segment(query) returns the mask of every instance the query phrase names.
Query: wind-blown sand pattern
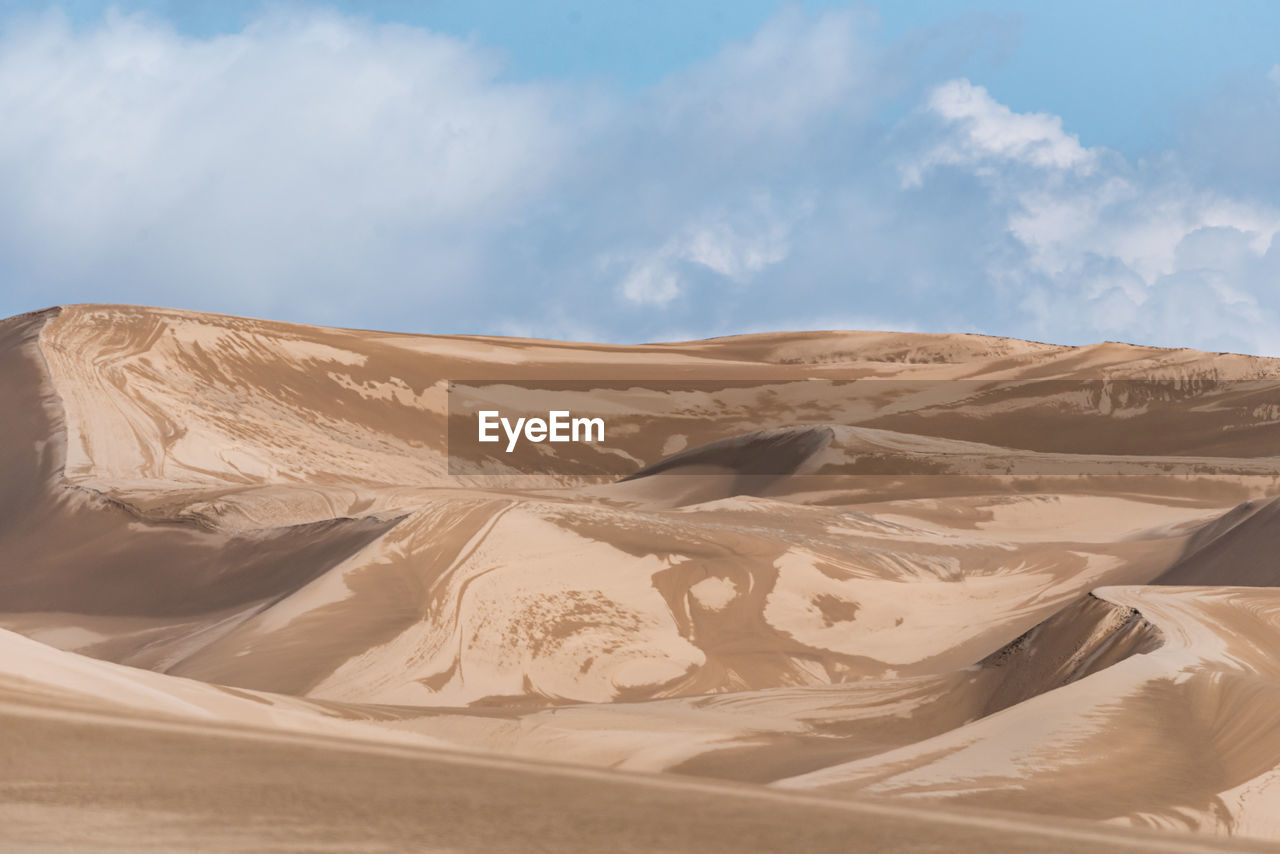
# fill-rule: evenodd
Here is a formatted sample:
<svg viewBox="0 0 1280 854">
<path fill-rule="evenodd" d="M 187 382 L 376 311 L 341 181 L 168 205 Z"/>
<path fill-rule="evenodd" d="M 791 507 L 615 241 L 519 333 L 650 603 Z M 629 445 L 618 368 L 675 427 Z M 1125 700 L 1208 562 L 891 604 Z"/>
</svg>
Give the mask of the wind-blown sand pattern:
<svg viewBox="0 0 1280 854">
<path fill-rule="evenodd" d="M 964 335 L 810 332 L 626 347 L 514 339 L 394 335 L 124 306 L 72 306 L 0 321 L 0 847 L 11 851 L 92 849 L 590 851 L 890 850 L 1129 851 L 1269 850 L 1280 838 L 1280 503 L 1280 414 L 1259 402 L 1259 390 L 1280 381 L 1280 361 L 1112 344 L 1073 348 Z M 757 380 L 777 385 L 769 408 L 745 391 L 651 393 L 630 477 L 450 473 L 447 386 L 452 378 L 505 380 L 515 376 L 559 380 Z M 1077 397 L 1036 386 L 975 402 L 955 390 L 977 381 L 1100 381 L 1107 422 L 1085 420 Z M 902 382 L 875 405 L 805 395 L 805 380 Z M 1192 390 L 1230 382 L 1212 395 L 1137 395 L 1116 390 L 1136 379 Z"/>
</svg>

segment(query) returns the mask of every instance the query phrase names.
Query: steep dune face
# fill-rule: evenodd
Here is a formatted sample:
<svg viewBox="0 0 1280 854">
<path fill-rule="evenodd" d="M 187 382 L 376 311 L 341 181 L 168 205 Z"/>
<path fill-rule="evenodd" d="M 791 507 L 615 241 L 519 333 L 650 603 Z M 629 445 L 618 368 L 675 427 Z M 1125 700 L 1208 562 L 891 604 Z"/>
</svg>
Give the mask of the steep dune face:
<svg viewBox="0 0 1280 854">
<path fill-rule="evenodd" d="M 66 611 L 92 615 L 166 617 L 199 615 L 260 602 L 291 591 L 385 531 L 391 523 L 381 520 L 330 520 L 302 527 L 221 533 L 183 520 L 144 520 L 128 506 L 65 480 L 65 429 L 58 390 L 49 382 L 39 341 L 42 329 L 57 316 L 55 311 L 8 320 L 0 334 L 0 375 L 6 402 L 2 415 L 5 434 L 0 522 L 0 546 L 6 557 L 0 572 L 0 607 L 9 612 Z"/>
<path fill-rule="evenodd" d="M 1033 696 L 992 716 L 906 748 L 782 781 L 784 787 L 924 798 L 979 805 L 994 805 L 1151 825 L 1268 836 L 1277 835 L 1274 781 L 1280 773 L 1280 745 L 1273 724 L 1280 700 L 1280 674 L 1274 653 L 1280 638 L 1280 598 L 1275 591 L 1239 588 L 1147 588 L 1101 588 L 1094 595 L 1159 630 L 1159 646 L 1150 637 L 1127 658 L 1056 690 Z"/>
<path fill-rule="evenodd" d="M 7 535 L 26 526 L 56 489 L 63 461 L 60 439 L 62 428 L 58 398 L 45 374 L 38 342 L 39 331 L 56 310 L 0 320 L 0 390 L 7 404 L 0 410 L 1 426 L 8 439 L 0 447 L 0 463 L 4 476 L 0 481 L 0 503 Z"/>
<path fill-rule="evenodd" d="M 488 338 L 391 335 L 133 307 L 73 306 L 0 322 L 0 628 L 0 657 L 0 703 L 28 722 L 43 715 L 111 714 L 172 727 L 194 724 L 385 745 L 452 749 L 761 783 L 842 799 L 866 794 L 1280 838 L 1267 817 L 1280 750 L 1266 730 L 1276 678 L 1271 549 L 1280 481 L 1271 452 L 1280 429 L 1267 402 L 1280 369 L 1272 360 L 1112 345 L 1070 348 L 965 335 L 782 334 L 627 347 Z M 537 382 L 556 384 L 574 409 L 608 411 L 618 447 L 568 449 L 563 474 L 524 475 L 514 463 L 491 475 L 471 447 L 449 442 L 450 380 L 490 383 L 509 399 L 546 400 Z M 1253 584 L 1257 590 L 1179 587 Z"/>
<path fill-rule="evenodd" d="M 1155 652 L 1165 644 L 1164 634 L 1135 608 L 1120 606 L 1096 595 L 1091 594 L 1060 611 L 982 662 L 982 702 L 979 717 L 984 717 L 1072 683 L 1124 661 L 1132 656 Z"/>
<path fill-rule="evenodd" d="M 1184 556 L 1156 579 L 1155 583 L 1173 585 L 1232 585 L 1270 587 L 1280 585 L 1280 561 L 1276 558 L 1280 545 L 1280 506 L 1275 499 L 1264 501 L 1253 501 L 1242 504 L 1211 524 L 1200 529 L 1190 541 Z"/>
</svg>

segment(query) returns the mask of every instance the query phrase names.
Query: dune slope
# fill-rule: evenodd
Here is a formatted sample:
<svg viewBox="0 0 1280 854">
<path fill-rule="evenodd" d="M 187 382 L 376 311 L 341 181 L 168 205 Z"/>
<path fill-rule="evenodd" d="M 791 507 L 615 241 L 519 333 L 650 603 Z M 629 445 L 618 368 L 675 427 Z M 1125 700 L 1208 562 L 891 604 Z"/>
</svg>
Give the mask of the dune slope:
<svg viewBox="0 0 1280 854">
<path fill-rule="evenodd" d="M 1274 360 L 1112 344 L 1073 348 L 964 335 L 788 333 L 629 347 L 480 337 L 395 335 L 127 306 L 67 306 L 0 322 L 0 777 L 0 838 L 9 848 L 66 842 L 164 848 L 198 836 L 214 851 L 333 844 L 401 847 L 429 836 L 447 850 L 520 850 L 531 839 L 556 850 L 745 850 L 833 850 L 852 839 L 894 850 L 1080 850 L 1209 850 L 1185 831 L 1280 841 L 1272 813 L 1280 748 L 1270 732 L 1280 666 L 1272 543 L 1280 534 Z M 548 468 L 546 444 L 496 465 L 473 446 L 450 440 L 451 382 L 463 380 L 500 400 L 542 405 L 550 388 L 568 408 L 609 418 L 608 447 L 566 446 Z M 482 828 L 482 799 L 513 820 L 498 831 Z M 295 802 L 271 795 L 288 778 L 304 788 Z M 234 830 L 214 816 L 245 816 Z"/>
</svg>

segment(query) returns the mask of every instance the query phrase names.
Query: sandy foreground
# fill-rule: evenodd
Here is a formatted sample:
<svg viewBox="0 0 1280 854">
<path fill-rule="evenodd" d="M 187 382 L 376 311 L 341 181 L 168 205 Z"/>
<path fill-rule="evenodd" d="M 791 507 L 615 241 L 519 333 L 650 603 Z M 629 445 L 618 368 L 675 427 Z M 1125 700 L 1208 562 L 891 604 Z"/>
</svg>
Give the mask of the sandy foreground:
<svg viewBox="0 0 1280 854">
<path fill-rule="evenodd" d="M 0 851 L 431 851 L 1203 851 L 1280 849 L 1280 458 L 1280 361 L 1107 343 L 1079 349 L 965 335 L 805 332 L 631 347 L 478 337 L 393 335 L 126 306 L 72 306 L 0 321 Z M 567 406 L 604 411 L 623 439 L 607 449 L 569 448 L 552 466 L 536 446 L 502 469 L 450 436 L 449 381 L 497 382 L 506 400 L 538 400 L 515 381 L 556 381 Z M 871 403 L 840 390 L 868 379 L 880 384 Z"/>
</svg>

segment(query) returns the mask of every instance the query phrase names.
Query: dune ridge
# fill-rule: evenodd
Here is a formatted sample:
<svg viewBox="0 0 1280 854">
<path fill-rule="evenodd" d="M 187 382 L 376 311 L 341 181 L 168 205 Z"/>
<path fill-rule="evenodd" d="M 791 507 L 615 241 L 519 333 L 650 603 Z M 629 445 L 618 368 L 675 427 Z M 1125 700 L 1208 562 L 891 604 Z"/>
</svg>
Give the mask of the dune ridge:
<svg viewBox="0 0 1280 854">
<path fill-rule="evenodd" d="M 631 347 L 462 336 L 419 336 L 320 328 L 163 309 L 94 305 L 61 307 L 0 322 L 0 554 L 0 706 L 21 738 L 0 736 L 8 784 L 0 808 L 31 846 L 69 813 L 57 747 L 43 766 L 31 744 L 54 744 L 77 719 L 108 741 L 119 727 L 209 756 L 208 728 L 262 740 L 284 755 L 296 739 L 354 750 L 371 770 L 386 750 L 405 751 L 397 780 L 441 750 L 473 769 L 501 756 L 532 782 L 547 762 L 659 775 L 643 785 L 676 794 L 693 777 L 708 803 L 774 803 L 780 823 L 817 809 L 825 846 L 846 831 L 924 851 L 938 836 L 926 812 L 992 817 L 991 810 L 1056 817 L 1040 838 L 1020 818 L 974 818 L 970 847 L 1055 845 L 1080 833 L 1114 850 L 1197 844 L 1188 830 L 1250 850 L 1280 836 L 1273 818 L 1280 749 L 1269 730 L 1280 667 L 1274 573 L 1277 415 L 1264 403 L 1280 368 L 1274 359 L 1109 344 L 1075 348 L 965 335 L 785 333 Z M 619 417 L 639 465 L 625 478 L 592 471 L 592 450 L 572 459 L 574 475 L 450 474 L 448 381 L 523 379 L 573 382 L 573 405 L 591 406 L 591 384 L 673 382 L 633 396 Z M 813 396 L 811 381 L 846 383 L 875 380 L 876 399 Z M 317 841 L 294 817 L 276 842 L 304 847 Z M 899 805 L 891 829 L 861 807 L 877 798 Z M 134 762 L 102 742 L 81 745 L 105 765 Z M 147 819 L 134 845 L 173 842 Z M 198 793 L 202 782 L 168 769 L 168 785 Z M 223 787 L 235 764 L 209 771 Z M 122 808 L 100 791 L 88 800 Z"/>
</svg>

